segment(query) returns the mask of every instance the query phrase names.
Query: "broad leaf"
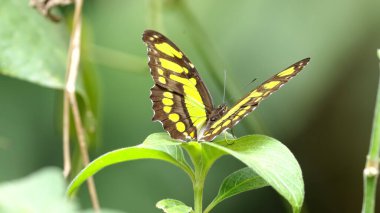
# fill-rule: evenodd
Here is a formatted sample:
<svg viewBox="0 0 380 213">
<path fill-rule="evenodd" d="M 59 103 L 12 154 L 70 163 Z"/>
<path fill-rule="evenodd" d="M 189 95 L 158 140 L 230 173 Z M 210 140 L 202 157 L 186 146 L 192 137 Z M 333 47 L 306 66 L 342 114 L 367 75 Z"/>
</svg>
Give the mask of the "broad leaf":
<svg viewBox="0 0 380 213">
<path fill-rule="evenodd" d="M 69 186 L 67 193 L 71 196 L 77 189 L 88 177 L 92 176 L 99 171 L 104 168 L 111 165 L 123 162 L 142 159 L 153 159 L 162 160 L 173 164 L 184 170 L 192 179 L 193 174 L 192 170 L 186 162 L 182 151 L 179 147 L 181 143 L 170 140 L 163 134 L 152 134 L 143 143 L 137 146 L 119 149 L 114 151 L 109 152 L 101 156 L 93 161 L 76 176 Z"/>
<path fill-rule="evenodd" d="M 0 20 L 0 70 L 2 74 L 31 82 L 47 87 L 60 89 L 64 87 L 65 67 L 69 36 L 66 27 L 63 23 L 59 24 L 53 23 L 44 17 L 22 0 L 5 0 L 0 8 L 1 19 Z"/>
<path fill-rule="evenodd" d="M 5 213 L 34 212 L 81 213 L 94 213 L 92 209 L 85 210 L 81 211 L 76 202 L 67 200 L 65 193 L 66 184 L 62 174 L 62 170 L 58 168 L 51 167 L 40 170 L 22 179 L 0 184 L 0 212 Z M 120 213 L 122 211 L 106 209 L 102 209 L 101 213 Z"/>
<path fill-rule="evenodd" d="M 202 143 L 206 146 L 213 147 L 233 156 L 244 163 L 253 170 L 289 202 L 292 207 L 294 212 L 299 212 L 302 206 L 304 195 L 304 185 L 302 177 L 302 173 L 300 167 L 292 153 L 280 142 L 270 137 L 261 135 L 251 135 L 249 136 L 245 136 L 235 140 L 229 140 L 228 142 L 222 141 L 211 143 Z"/>
<path fill-rule="evenodd" d="M 268 183 L 258 175 L 250 168 L 246 167 L 235 172 L 226 177 L 223 181 L 220 187 L 218 194 L 206 209 L 208 212 L 219 203 L 224 200 L 228 198 L 246 191 L 252 190 L 268 186 Z"/>
<path fill-rule="evenodd" d="M 45 168 L 22 179 L 4 183 L 0 185 L 0 212 L 14 213 L 19 212 L 63 212 L 61 213 L 79 212 L 79 206 L 72 202 L 69 202 L 65 197 L 65 182 L 60 169 L 56 168 Z"/>
<path fill-rule="evenodd" d="M 0 21 L 0 74 L 15 78 L 46 87 L 63 90 L 65 83 L 65 77 L 69 36 L 66 23 L 63 21 L 59 23 L 53 23 L 33 8 L 24 0 L 6 0 L 1 2 L 0 12 L 1 16 Z M 89 74 L 85 74 L 81 71 L 78 76 L 77 87 L 77 91 L 84 103 L 81 110 L 86 131 L 92 140 L 94 138 L 97 115 L 96 117 L 95 95 L 89 94 L 94 92 L 87 89 L 93 87 L 94 81 L 90 79 Z M 81 64 L 86 68 L 85 64 Z M 83 103 L 79 102 L 80 106 Z"/>
<path fill-rule="evenodd" d="M 177 200 L 171 199 L 165 199 L 158 202 L 157 201 L 156 207 L 163 210 L 166 213 L 188 213 L 192 212 L 192 208 L 188 206 L 182 202 Z"/>
<path fill-rule="evenodd" d="M 226 141 L 220 138 L 214 142 L 197 143 L 197 142 L 182 143 L 174 141 L 165 133 L 158 133 L 150 135 L 141 145 L 117 150 L 108 153 L 95 160 L 78 174 L 78 176 L 73 180 L 68 189 L 68 194 L 72 195 L 75 191 L 86 179 L 105 167 L 117 163 L 140 159 L 155 159 L 167 161 L 181 168 L 194 180 L 194 172 L 186 161 L 181 148 L 186 149 L 193 161 L 196 172 L 201 172 L 202 178 L 204 178 L 208 170 L 215 161 L 222 156 L 230 154 L 250 167 L 234 173 L 225 179 L 218 195 L 210 208 L 225 199 L 229 197 L 245 191 L 269 185 L 286 198 L 293 208 L 294 212 L 299 212 L 303 202 L 304 194 L 304 188 L 301 170 L 296 160 L 289 150 L 280 142 L 270 137 L 259 135 L 246 136 L 238 139 L 229 139 Z"/>
</svg>

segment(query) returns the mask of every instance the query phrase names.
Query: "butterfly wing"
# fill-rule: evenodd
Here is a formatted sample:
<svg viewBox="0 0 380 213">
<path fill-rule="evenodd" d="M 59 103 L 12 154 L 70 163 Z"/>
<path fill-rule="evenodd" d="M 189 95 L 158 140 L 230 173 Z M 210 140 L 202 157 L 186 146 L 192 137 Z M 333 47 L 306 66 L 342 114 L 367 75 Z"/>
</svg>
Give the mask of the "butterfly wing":
<svg viewBox="0 0 380 213">
<path fill-rule="evenodd" d="M 151 90 L 151 99 L 153 103 L 154 116 L 153 119 L 161 122 L 164 128 L 174 139 L 185 140 L 191 139 L 196 140 L 200 129 L 204 126 L 213 107 L 212 100 L 208 90 L 202 81 L 197 71 L 194 66 L 190 61 L 176 45 L 163 35 L 153 30 L 146 30 L 143 35 L 143 40 L 148 48 L 149 67 L 155 84 Z"/>
<path fill-rule="evenodd" d="M 200 140 L 207 141 L 211 141 L 222 132 L 234 126 L 257 107 L 260 102 L 271 94 L 276 91 L 287 82 L 296 75 L 306 66 L 310 59 L 311 58 L 305 58 L 280 72 L 269 79 L 256 88 L 251 91 L 244 97 L 238 101 L 236 105 L 226 112 L 221 118 L 217 120 L 208 126 Z"/>
</svg>

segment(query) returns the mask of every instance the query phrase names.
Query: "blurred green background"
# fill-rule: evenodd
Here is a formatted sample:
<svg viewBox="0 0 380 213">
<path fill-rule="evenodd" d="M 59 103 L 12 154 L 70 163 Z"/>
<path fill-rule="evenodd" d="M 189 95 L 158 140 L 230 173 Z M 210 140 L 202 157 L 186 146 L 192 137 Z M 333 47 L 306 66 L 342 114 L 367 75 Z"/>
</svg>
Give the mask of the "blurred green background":
<svg viewBox="0 0 380 213">
<path fill-rule="evenodd" d="M 140 39 L 144 30 L 152 28 L 163 33 L 179 46 L 194 63 L 211 92 L 216 105 L 222 103 L 224 70 L 227 71 L 227 99 L 231 105 L 252 88 L 287 66 L 305 57 L 311 57 L 311 62 L 300 75 L 263 103 L 257 110 L 234 129 L 237 136 L 256 133 L 269 135 L 281 141 L 294 153 L 303 171 L 306 194 L 303 212 L 360 212 L 362 199 L 362 174 L 369 143 L 379 70 L 376 52 L 380 42 L 380 3 L 376 1 L 339 0 L 333 1 L 266 1 L 262 0 L 222 1 L 183 0 L 109 1 L 93 0 L 85 1 L 83 13 L 84 23 L 82 66 L 92 77 L 92 86 L 97 94 L 98 140 L 91 150 L 92 159 L 108 151 L 141 143 L 150 133 L 163 131 L 160 123 L 151 123 L 152 111 L 148 91 L 153 84 L 147 65 L 146 47 Z M 61 120 L 62 116 L 62 92 L 6 76 L 0 74 L 0 181 L 4 182 L 22 177 L 46 166 L 62 166 Z M 96 175 L 95 179 L 101 206 L 131 212 L 161 212 L 153 205 L 162 198 L 173 198 L 192 204 L 191 182 L 183 172 L 168 163 L 149 161 L 136 161 L 109 167 Z M 288 212 L 288 204 L 270 187 L 235 196 L 215 208 L 214 212 Z M 29 18 L 44 22 L 50 22 L 21 0 L 18 6 L 25 12 L 0 10 L 0 19 L 6 20 L 11 12 L 23 17 L 15 23 L 0 26 L 7 29 L 27 44 L 35 42 L 28 32 L 44 26 L 27 27 Z M 244 165 L 228 157 L 219 161 L 211 171 L 206 183 L 205 203 L 210 202 L 225 176 Z M 61 37 L 59 44 L 48 39 L 49 34 L 41 34 L 37 39 L 52 48 L 66 48 L 69 32 L 68 23 L 74 7 L 70 6 L 62 9 L 66 21 L 57 24 L 67 30 L 57 34 Z M 19 45 L 3 38 L 0 44 L 0 56 L 6 49 L 11 56 L 13 46 Z M 79 195 L 82 207 L 90 207 L 87 191 L 84 186 Z M 33 59 L 35 50 L 43 47 L 26 45 L 23 51 Z M 20 64 L 28 64 L 16 54 L 11 59 Z M 7 61 L 0 61 L 0 68 L 4 74 Z M 49 60 L 50 54 L 38 56 L 43 60 Z M 210 70 L 218 74 L 219 78 L 212 77 Z M 59 67 L 64 70 L 65 57 Z M 253 84 L 248 83 L 257 78 Z"/>
</svg>

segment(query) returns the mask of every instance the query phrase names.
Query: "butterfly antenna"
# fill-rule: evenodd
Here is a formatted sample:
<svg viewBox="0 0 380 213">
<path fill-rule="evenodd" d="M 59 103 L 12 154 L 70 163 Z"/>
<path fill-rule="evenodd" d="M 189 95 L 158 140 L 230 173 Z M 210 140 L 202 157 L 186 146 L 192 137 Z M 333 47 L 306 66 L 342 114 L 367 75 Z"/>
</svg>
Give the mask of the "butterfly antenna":
<svg viewBox="0 0 380 213">
<path fill-rule="evenodd" d="M 224 83 L 223 98 L 223 103 L 225 103 L 225 99 L 226 87 L 226 77 L 227 73 L 226 75 L 227 71 L 225 69 L 224 71 Z"/>
<path fill-rule="evenodd" d="M 247 84 L 247 87 L 251 84 L 255 82 L 257 79 L 258 78 L 254 78 L 252 81 Z"/>
<path fill-rule="evenodd" d="M 253 83 L 258 79 L 256 78 L 255 78 L 249 82 L 245 87 L 246 90 L 252 83 Z"/>
</svg>

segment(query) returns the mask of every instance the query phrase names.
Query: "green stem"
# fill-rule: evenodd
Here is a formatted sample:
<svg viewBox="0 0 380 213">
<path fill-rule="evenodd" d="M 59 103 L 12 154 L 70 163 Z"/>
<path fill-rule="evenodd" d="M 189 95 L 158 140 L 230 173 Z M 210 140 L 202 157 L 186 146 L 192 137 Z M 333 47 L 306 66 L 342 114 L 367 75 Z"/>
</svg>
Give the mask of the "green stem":
<svg viewBox="0 0 380 213">
<path fill-rule="evenodd" d="M 375 208 L 376 188 L 379 170 L 378 169 L 379 160 L 380 144 L 380 78 L 379 81 L 375 110 L 372 131 L 371 140 L 369 150 L 369 152 L 367 156 L 367 160 L 363 175 L 364 177 L 364 196 L 363 200 L 362 213 L 371 213 L 375 212 Z"/>
<path fill-rule="evenodd" d="M 205 178 L 205 174 L 195 175 L 195 180 L 193 184 L 194 198 L 194 213 L 202 213 L 203 207 L 202 209 L 203 199 L 203 193 Z"/>
<path fill-rule="evenodd" d="M 202 213 L 203 209 L 203 193 L 205 180 L 209 170 L 217 158 L 211 158 L 205 151 L 202 143 L 194 142 L 190 142 L 184 145 L 184 149 L 187 151 L 192 162 L 194 171 L 194 175 L 192 179 L 194 195 L 194 213 Z"/>
<path fill-rule="evenodd" d="M 219 203 L 217 202 L 212 201 L 206 208 L 203 213 L 209 213 L 216 205 L 217 204 Z"/>
</svg>

